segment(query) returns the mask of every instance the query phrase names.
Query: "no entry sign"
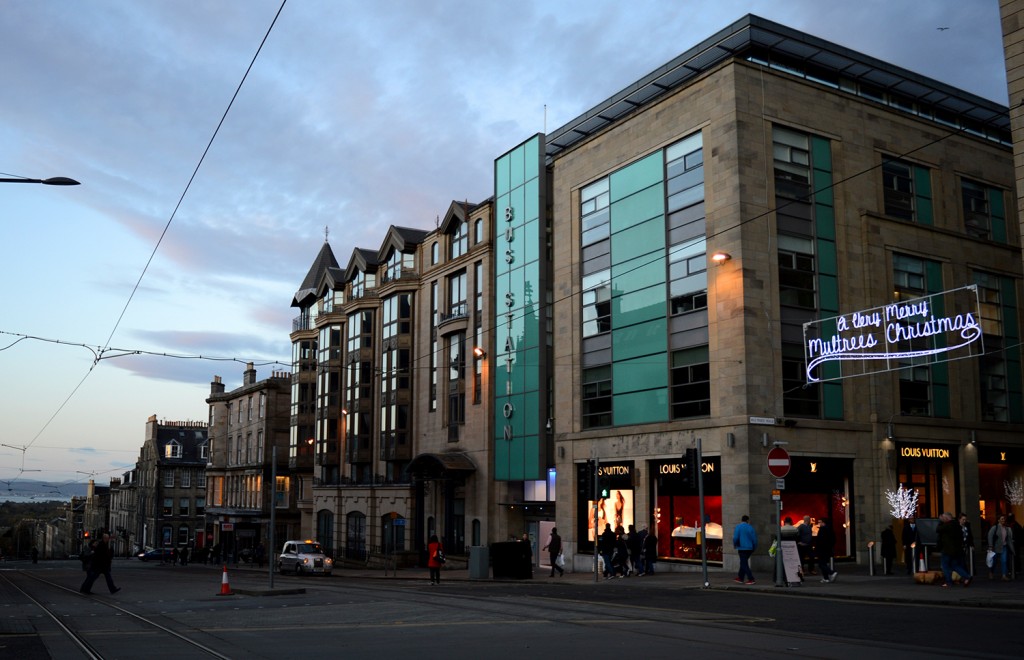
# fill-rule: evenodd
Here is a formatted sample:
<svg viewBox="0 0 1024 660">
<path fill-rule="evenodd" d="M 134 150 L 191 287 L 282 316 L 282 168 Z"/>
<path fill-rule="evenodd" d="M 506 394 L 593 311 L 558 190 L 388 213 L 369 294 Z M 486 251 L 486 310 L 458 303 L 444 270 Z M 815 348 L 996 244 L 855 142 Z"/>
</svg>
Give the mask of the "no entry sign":
<svg viewBox="0 0 1024 660">
<path fill-rule="evenodd" d="M 767 460 L 769 472 L 776 478 L 784 478 L 790 470 L 791 462 L 788 452 L 783 447 L 775 447 L 768 452 Z"/>
</svg>

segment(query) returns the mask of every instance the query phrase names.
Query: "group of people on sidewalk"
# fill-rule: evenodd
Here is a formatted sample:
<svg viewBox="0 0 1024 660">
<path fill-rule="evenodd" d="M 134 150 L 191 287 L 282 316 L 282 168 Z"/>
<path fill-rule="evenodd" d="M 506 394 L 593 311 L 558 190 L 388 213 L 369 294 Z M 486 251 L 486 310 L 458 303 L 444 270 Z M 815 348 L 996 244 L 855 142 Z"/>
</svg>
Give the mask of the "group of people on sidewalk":
<svg viewBox="0 0 1024 660">
<path fill-rule="evenodd" d="M 818 520 L 817 534 L 813 533 L 810 517 L 805 515 L 802 525 L 794 528 L 792 518 L 786 517 L 780 531 L 783 540 L 791 540 L 796 542 L 800 560 L 800 573 L 802 578 L 819 574 L 813 570 L 815 559 L 822 583 L 830 583 L 836 580 L 838 573 L 833 567 L 834 551 L 836 538 L 829 520 L 823 518 Z M 732 542 L 739 556 L 739 570 L 735 582 L 752 586 L 756 582 L 749 564 L 750 558 L 759 545 L 756 531 L 749 521 L 749 516 L 744 515 L 735 527 Z"/>
<path fill-rule="evenodd" d="M 632 575 L 641 576 L 654 574 L 657 557 L 657 536 L 647 528 L 637 531 L 634 524 L 628 525 L 628 532 L 620 525 L 613 532 L 610 524 L 606 524 L 605 529 L 597 539 L 598 549 L 603 565 L 603 576 L 606 580 L 617 577 L 622 578 Z"/>
</svg>

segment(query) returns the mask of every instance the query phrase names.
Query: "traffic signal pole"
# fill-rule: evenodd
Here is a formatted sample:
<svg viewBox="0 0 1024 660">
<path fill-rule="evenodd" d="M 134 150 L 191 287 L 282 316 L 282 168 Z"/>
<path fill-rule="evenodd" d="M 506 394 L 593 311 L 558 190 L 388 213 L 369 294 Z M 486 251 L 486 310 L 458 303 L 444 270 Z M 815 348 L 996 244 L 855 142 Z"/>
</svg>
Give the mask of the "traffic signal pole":
<svg viewBox="0 0 1024 660">
<path fill-rule="evenodd" d="M 701 544 L 701 554 L 703 585 L 704 589 L 709 588 L 707 556 L 707 546 L 706 527 L 702 462 L 702 442 L 701 438 L 697 438 L 696 461 L 695 468 L 698 489 Z"/>
<path fill-rule="evenodd" d="M 594 570 L 595 582 L 599 582 L 598 550 L 599 530 L 598 510 L 599 500 L 598 496 L 600 467 L 599 466 L 599 459 L 595 457 L 593 465 L 593 488 L 591 494 L 593 505 L 593 510 L 594 548 Z"/>
</svg>

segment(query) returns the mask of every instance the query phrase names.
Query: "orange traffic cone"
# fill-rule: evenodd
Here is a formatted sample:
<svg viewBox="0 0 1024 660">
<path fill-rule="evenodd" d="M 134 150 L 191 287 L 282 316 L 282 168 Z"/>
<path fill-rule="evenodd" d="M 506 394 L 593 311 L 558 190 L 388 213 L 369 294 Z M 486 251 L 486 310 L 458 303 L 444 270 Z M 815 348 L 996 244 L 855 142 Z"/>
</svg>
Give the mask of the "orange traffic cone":
<svg viewBox="0 0 1024 660">
<path fill-rule="evenodd" d="M 227 569 L 226 564 L 223 567 L 221 589 L 218 595 L 220 596 L 233 595 L 229 585 Z"/>
</svg>

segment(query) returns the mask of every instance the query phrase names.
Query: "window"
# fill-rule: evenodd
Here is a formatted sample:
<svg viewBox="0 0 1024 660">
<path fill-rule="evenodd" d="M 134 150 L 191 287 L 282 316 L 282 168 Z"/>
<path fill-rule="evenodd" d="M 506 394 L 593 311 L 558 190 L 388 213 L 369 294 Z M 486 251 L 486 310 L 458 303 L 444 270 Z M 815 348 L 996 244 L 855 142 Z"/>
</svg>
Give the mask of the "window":
<svg viewBox="0 0 1024 660">
<path fill-rule="evenodd" d="M 198 455 L 201 460 L 208 460 L 209 456 L 209 442 L 203 442 L 198 447 Z"/>
<path fill-rule="evenodd" d="M 275 484 L 275 507 L 280 508 L 287 508 L 290 504 L 289 500 L 290 484 L 290 477 L 286 476 L 277 476 Z"/>
<path fill-rule="evenodd" d="M 205 489 L 207 483 L 205 470 L 199 470 L 196 481 L 197 483 L 197 487 Z"/>
<path fill-rule="evenodd" d="M 196 516 L 203 516 L 205 513 L 205 497 L 200 497 L 196 499 Z"/>
<path fill-rule="evenodd" d="M 450 249 L 449 258 L 454 259 L 463 255 L 468 251 L 469 231 L 468 223 L 465 221 L 458 221 L 455 226 L 450 236 Z"/>
<path fill-rule="evenodd" d="M 582 189 L 581 193 L 581 218 L 582 228 L 581 243 L 583 247 L 597 242 L 610 236 L 610 210 L 609 179 L 607 177 Z"/>
<path fill-rule="evenodd" d="M 184 546 L 188 544 L 190 537 L 190 530 L 187 525 L 183 525 L 178 528 L 177 544 L 180 546 Z"/>
<path fill-rule="evenodd" d="M 402 334 L 408 334 L 411 330 L 411 293 L 400 293 L 386 298 L 382 304 L 382 339 L 387 340 Z"/>
<path fill-rule="evenodd" d="M 987 189 L 980 184 L 964 179 L 961 183 L 965 228 L 968 235 L 973 237 L 986 239 L 991 237 L 991 218 L 988 200 Z"/>
<path fill-rule="evenodd" d="M 978 292 L 985 353 L 978 358 L 981 408 L 983 420 L 1004 422 L 1009 421 L 1009 394 L 1007 374 L 1011 370 L 1005 348 L 1007 343 L 1004 338 L 1003 311 L 1000 276 L 976 271 L 974 275 L 974 281 L 978 286 Z"/>
<path fill-rule="evenodd" d="M 192 470 L 188 469 L 183 469 L 181 475 L 181 488 L 191 488 L 191 482 Z"/>
<path fill-rule="evenodd" d="M 612 426 L 612 391 L 611 368 L 610 364 L 599 367 L 583 370 L 582 423 L 584 429 Z"/>
<path fill-rule="evenodd" d="M 707 270 L 706 241 L 703 237 L 674 247 L 669 252 L 669 264 L 671 313 L 675 315 L 707 307 Z"/>
<path fill-rule="evenodd" d="M 346 519 L 346 538 L 345 557 L 349 559 L 362 560 L 366 559 L 366 516 L 362 512 L 354 511 L 347 514 Z"/>
<path fill-rule="evenodd" d="M 178 506 L 178 515 L 182 517 L 188 517 L 190 510 L 190 502 L 189 498 L 180 498 Z"/>
<path fill-rule="evenodd" d="M 165 458 L 182 458 L 182 448 L 181 444 L 174 440 L 170 440 L 165 446 Z"/>
<path fill-rule="evenodd" d="M 170 469 L 166 469 L 163 473 L 163 486 L 170 488 L 174 487 L 175 483 L 175 470 Z"/>
<path fill-rule="evenodd" d="M 414 254 L 404 254 L 394 249 L 391 254 L 385 265 L 385 270 L 383 280 L 385 282 L 397 280 L 401 278 L 404 271 L 410 271 L 414 270 Z"/>
<path fill-rule="evenodd" d="M 482 219 L 477 219 L 474 224 L 474 240 L 475 244 L 481 244 L 484 240 L 484 223 Z"/>
<path fill-rule="evenodd" d="M 261 428 L 257 432 L 257 437 L 256 454 L 254 458 L 257 462 L 262 462 L 264 455 L 264 432 Z"/>
<path fill-rule="evenodd" d="M 606 270 L 584 277 L 582 284 L 583 288 L 582 299 L 583 336 L 586 337 L 611 332 L 611 295 L 610 270 Z"/>
<path fill-rule="evenodd" d="M 438 264 L 439 260 L 439 244 L 435 241 L 431 246 L 431 264 L 434 265 Z"/>
<path fill-rule="evenodd" d="M 900 409 L 906 415 L 932 415 L 932 381 L 928 355 L 900 359 L 899 381 Z M 901 254 L 894 254 L 893 258 L 895 297 L 898 301 L 922 297 L 927 294 L 927 284 L 928 262 L 923 259 Z M 926 351 L 934 347 L 930 337 L 917 337 L 908 342 L 910 351 Z"/>
<path fill-rule="evenodd" d="M 450 441 L 458 441 L 458 427 L 465 422 L 465 333 L 458 332 L 448 337 L 448 349 L 447 353 L 448 365 L 448 410 L 447 423 Z"/>
<path fill-rule="evenodd" d="M 779 234 L 778 241 L 780 304 L 787 306 L 813 310 L 816 309 L 816 294 L 815 287 L 816 277 L 813 250 L 813 242 L 809 239 Z"/>
<path fill-rule="evenodd" d="M 363 297 L 367 291 L 376 288 L 376 277 L 375 273 L 367 273 L 360 271 L 356 273 L 351 283 L 352 299 L 358 299 Z"/>
<path fill-rule="evenodd" d="M 677 419 L 710 415 L 710 375 L 708 346 L 702 346 L 673 352 L 672 359 L 671 411 L 673 419 Z"/>
<path fill-rule="evenodd" d="M 162 511 L 162 516 L 169 517 L 173 516 L 173 498 L 163 498 Z"/>
<path fill-rule="evenodd" d="M 260 392 L 259 399 L 259 418 L 261 419 L 265 418 L 266 412 L 266 406 L 267 396 L 266 392 Z"/>
<path fill-rule="evenodd" d="M 468 312 L 467 307 L 467 275 L 465 270 L 453 275 L 448 278 L 448 290 L 449 312 L 447 318 L 458 318 L 467 316 Z"/>
<path fill-rule="evenodd" d="M 896 160 L 885 160 L 882 166 L 884 205 L 884 214 L 910 221 L 914 220 L 914 199 L 913 168 L 911 164 Z"/>
</svg>

